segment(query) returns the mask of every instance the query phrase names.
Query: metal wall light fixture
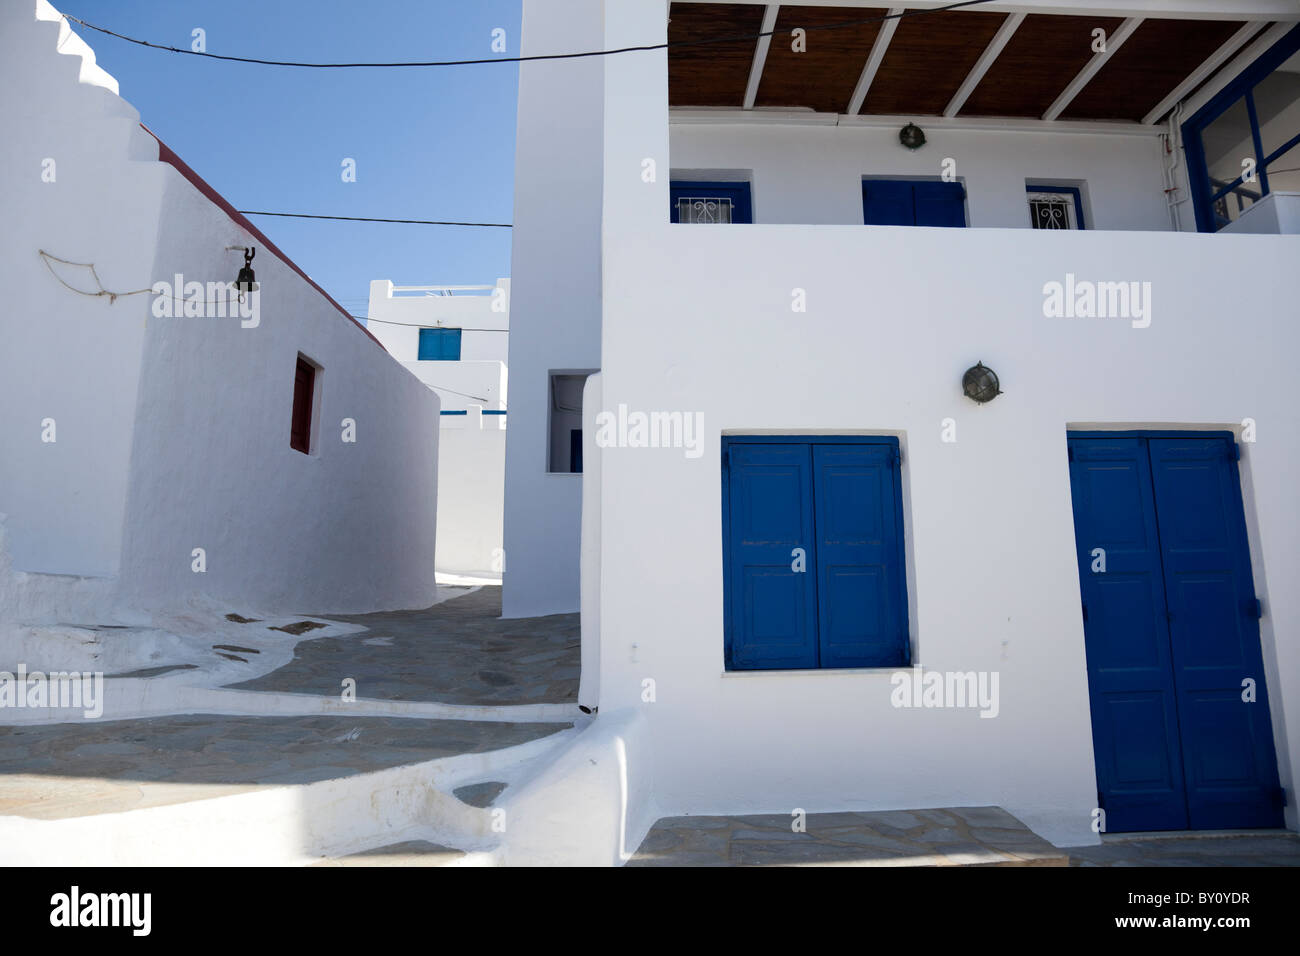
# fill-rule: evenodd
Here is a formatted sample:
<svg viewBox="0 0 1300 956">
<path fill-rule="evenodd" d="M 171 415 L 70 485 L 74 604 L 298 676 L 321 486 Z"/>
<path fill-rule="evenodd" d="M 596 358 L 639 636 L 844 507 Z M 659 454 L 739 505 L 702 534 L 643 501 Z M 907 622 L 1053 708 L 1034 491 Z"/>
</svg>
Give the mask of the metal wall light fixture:
<svg viewBox="0 0 1300 956">
<path fill-rule="evenodd" d="M 255 247 L 244 249 L 244 265 L 239 271 L 238 276 L 234 284 L 235 289 L 241 293 L 257 291 L 259 286 L 255 279 L 255 273 L 250 264 L 255 254 Z"/>
<path fill-rule="evenodd" d="M 924 132 L 917 126 L 910 122 L 900 130 L 899 137 L 900 143 L 909 150 L 916 150 L 925 145 L 926 141 Z"/>
<path fill-rule="evenodd" d="M 989 402 L 998 395 L 1002 394 L 998 377 L 994 371 L 986 366 L 980 361 L 975 366 L 968 368 L 963 375 L 962 382 L 963 393 L 969 398 L 977 403 L 982 404 Z"/>
</svg>

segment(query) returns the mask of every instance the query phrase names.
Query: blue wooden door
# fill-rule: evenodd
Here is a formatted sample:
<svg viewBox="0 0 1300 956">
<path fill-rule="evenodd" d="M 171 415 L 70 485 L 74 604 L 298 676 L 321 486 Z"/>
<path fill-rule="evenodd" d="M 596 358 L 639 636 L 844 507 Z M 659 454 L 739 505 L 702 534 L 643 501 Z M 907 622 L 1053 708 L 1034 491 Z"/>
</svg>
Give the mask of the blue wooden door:
<svg viewBox="0 0 1300 956">
<path fill-rule="evenodd" d="M 1204 829 L 1275 827 L 1283 825 L 1273 738 L 1265 685 L 1257 613 L 1234 445 L 1230 438 L 1153 438 L 1149 444 L 1160 537 L 1175 683 L 1177 688 L 1189 822 L 1191 827 Z M 1255 702 L 1243 701 L 1243 681 L 1254 681 Z"/>
<path fill-rule="evenodd" d="M 1099 795 L 1109 831 L 1186 829 L 1187 821 L 1177 709 L 1164 596 L 1160 549 L 1146 440 L 1141 438 L 1070 439 L 1072 496 L 1082 596 L 1092 724 Z"/>
<path fill-rule="evenodd" d="M 1258 639 L 1240 494 L 1230 440 L 1130 436 L 1070 438 L 1070 467 L 1099 798 L 1109 831 L 1279 826 L 1275 766 Z M 1241 679 L 1255 676 L 1259 700 L 1243 702 Z"/>
<path fill-rule="evenodd" d="M 728 450 L 728 616 L 726 657 L 728 666 L 743 669 L 808 668 L 817 666 L 817 617 L 811 448 L 806 444 L 732 444 Z M 795 548 L 804 551 L 804 564 L 796 571 Z"/>
<path fill-rule="evenodd" d="M 901 666 L 907 663 L 908 650 L 905 587 L 898 557 L 901 553 L 897 495 L 898 480 L 896 447 L 891 444 L 831 444 L 813 446 L 813 460 L 818 587 L 819 649 L 821 667 Z"/>
</svg>

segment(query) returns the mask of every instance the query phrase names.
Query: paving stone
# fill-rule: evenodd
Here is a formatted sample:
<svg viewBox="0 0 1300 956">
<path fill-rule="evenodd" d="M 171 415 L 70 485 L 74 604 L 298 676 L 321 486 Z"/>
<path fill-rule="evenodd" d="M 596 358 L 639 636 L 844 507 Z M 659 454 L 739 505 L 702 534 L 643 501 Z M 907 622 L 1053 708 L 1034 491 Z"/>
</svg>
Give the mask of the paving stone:
<svg viewBox="0 0 1300 956">
<path fill-rule="evenodd" d="M 1283 831 L 1267 835 L 1252 834 L 1240 836 L 1216 834 L 1212 836 L 1182 835 L 1156 839 L 1133 839 L 1117 834 L 1104 834 L 1100 845 L 1068 848 L 1071 866 L 1283 866 L 1300 867 L 1300 835 Z"/>
<path fill-rule="evenodd" d="M 422 610 L 353 615 L 327 615 L 325 619 L 361 625 L 368 630 L 354 634 L 307 640 L 295 646 L 293 660 L 275 671 L 231 686 L 237 689 L 316 694 L 337 698 L 343 678 L 356 680 L 358 697 L 383 700 L 432 701 L 470 705 L 576 702 L 580 666 L 579 617 L 577 613 L 525 619 L 501 620 L 501 587 L 487 585 Z"/>
<path fill-rule="evenodd" d="M 50 807 L 61 808 L 54 816 L 103 813 L 176 802 L 266 786 L 309 783 L 463 754 L 501 749 L 554 734 L 572 725 L 565 723 L 520 723 L 368 717 L 258 717 L 188 715 L 131 720 L 41 725 L 0 726 L 0 813 L 51 819 Z M 360 738 L 343 739 L 360 729 Z"/>
<path fill-rule="evenodd" d="M 465 851 L 425 841 L 406 841 L 318 862 L 312 866 L 340 866 L 344 867 L 361 866 L 417 867 L 426 866 L 446 866 L 466 856 Z"/>
<path fill-rule="evenodd" d="M 841 866 L 1066 865 L 1068 855 L 1035 835 L 1006 812 L 970 814 L 973 820 L 1010 825 L 976 829 L 1001 841 L 975 838 L 960 814 L 941 810 L 921 811 L 851 812 L 809 814 L 807 833 L 790 830 L 791 819 L 783 814 L 671 817 L 657 821 L 628 865 L 699 865 L 700 859 L 740 866 Z"/>
</svg>

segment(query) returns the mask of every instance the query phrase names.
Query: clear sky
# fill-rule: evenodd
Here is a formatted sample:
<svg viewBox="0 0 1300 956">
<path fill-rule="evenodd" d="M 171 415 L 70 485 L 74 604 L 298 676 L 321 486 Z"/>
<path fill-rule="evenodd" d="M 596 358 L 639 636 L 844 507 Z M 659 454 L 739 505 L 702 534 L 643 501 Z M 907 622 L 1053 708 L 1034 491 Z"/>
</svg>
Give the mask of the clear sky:
<svg viewBox="0 0 1300 956">
<path fill-rule="evenodd" d="M 119 81 L 121 95 L 140 111 L 142 122 L 238 209 L 415 219 L 511 222 L 518 66 L 511 64 L 434 68 L 321 70 L 232 63 L 145 48 L 71 24 L 96 52 L 97 62 Z M 506 30 L 507 56 L 519 55 L 520 0 L 94 0 L 51 0 L 59 10 L 124 35 L 189 49 L 194 28 L 203 28 L 208 52 L 264 58 L 315 61 L 387 61 L 491 57 L 492 30 Z M 350 312 L 365 315 L 369 280 L 387 278 L 400 285 L 485 284 L 510 274 L 510 230 L 249 217 L 261 230 Z M 356 160 L 356 183 L 341 180 L 343 159 Z"/>
</svg>

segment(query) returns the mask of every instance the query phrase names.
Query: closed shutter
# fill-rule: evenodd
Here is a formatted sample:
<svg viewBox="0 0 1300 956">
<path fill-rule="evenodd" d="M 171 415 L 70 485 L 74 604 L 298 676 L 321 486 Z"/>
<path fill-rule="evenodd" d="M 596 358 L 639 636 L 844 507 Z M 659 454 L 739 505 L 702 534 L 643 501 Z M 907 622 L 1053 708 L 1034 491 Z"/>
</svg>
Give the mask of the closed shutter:
<svg viewBox="0 0 1300 956">
<path fill-rule="evenodd" d="M 907 666 L 910 658 L 897 443 L 892 437 L 860 441 L 761 441 L 738 437 L 724 441 L 726 620 L 726 662 L 729 669 Z"/>
<path fill-rule="evenodd" d="M 291 448 L 304 453 L 310 453 L 310 437 L 314 387 L 315 367 L 300 356 L 297 361 L 294 387 L 291 428 Z"/>
<path fill-rule="evenodd" d="M 885 180 L 863 180 L 864 223 L 870 225 L 907 225 L 953 227 L 966 227 L 965 186 L 956 182 Z"/>
</svg>

